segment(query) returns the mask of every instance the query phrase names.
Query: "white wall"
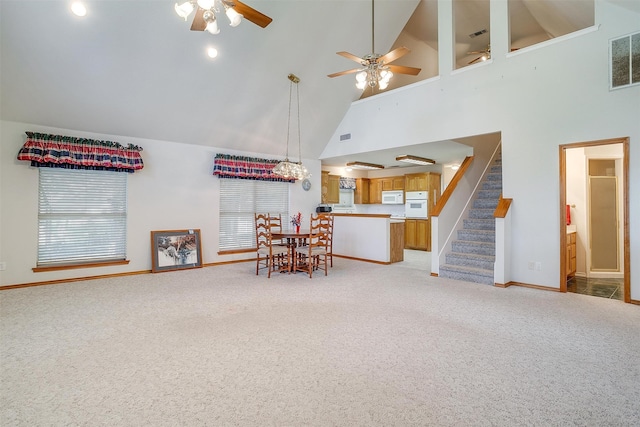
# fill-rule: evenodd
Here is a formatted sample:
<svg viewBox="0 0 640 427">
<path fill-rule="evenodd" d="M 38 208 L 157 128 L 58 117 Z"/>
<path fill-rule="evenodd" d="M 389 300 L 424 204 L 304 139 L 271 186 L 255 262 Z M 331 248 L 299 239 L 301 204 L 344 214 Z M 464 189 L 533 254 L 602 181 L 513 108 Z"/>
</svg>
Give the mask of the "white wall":
<svg viewBox="0 0 640 427">
<path fill-rule="evenodd" d="M 610 39 L 640 30 L 640 15 L 606 2 L 596 0 L 596 27 L 509 54 L 497 52 L 490 61 L 453 72 L 443 72 L 443 66 L 451 62 L 452 42 L 445 32 L 440 33 L 441 78 L 417 84 L 353 103 L 321 156 L 326 158 L 433 141 L 453 140 L 465 136 L 495 132 L 502 132 L 503 195 L 512 199 L 512 264 L 510 269 L 513 281 L 556 288 L 560 287 L 559 206 L 559 144 L 629 136 L 631 141 L 629 182 L 640 182 L 640 150 L 632 149 L 640 140 L 640 86 L 609 91 L 608 48 Z M 634 273 L 633 265 L 640 265 L 640 227 L 635 220 L 640 217 L 640 197 L 630 190 L 631 277 L 631 299 L 640 300 L 640 277 Z M 507 21 L 492 19 L 492 37 L 508 36 Z M 346 132 L 355 136 L 349 145 L 339 144 L 339 136 Z M 541 262 L 541 271 L 528 270 L 528 261 Z M 506 40 L 492 39 L 492 48 L 507 47 Z M 497 9 L 506 8 L 506 2 L 492 1 L 492 13 Z M 445 7 L 439 7 L 439 18 L 449 15 Z"/>
<path fill-rule="evenodd" d="M 0 273 L 1 286 L 109 274 L 151 270 L 150 230 L 201 229 L 203 264 L 255 257 L 253 253 L 218 256 L 218 229 L 219 181 L 212 173 L 215 154 L 219 152 L 261 157 L 260 153 L 250 153 L 155 140 L 145 140 L 114 135 L 104 135 L 19 123 L 2 121 L 0 133 L 0 159 L 1 163 L 0 192 L 2 202 L 0 214 L 0 247 L 1 261 L 6 262 L 8 268 Z M 37 248 L 38 170 L 25 161 L 17 161 L 16 156 L 27 138 L 24 132 L 29 130 L 39 132 L 91 138 L 137 144 L 143 148 L 142 156 L 145 166 L 141 171 L 128 175 L 127 257 L 130 261 L 129 265 L 35 273 L 31 269 L 36 266 Z M 302 190 L 300 182 L 290 185 L 290 212 L 302 211 L 306 218 L 320 201 L 320 161 L 302 159 L 312 174 L 312 189 L 307 192 Z"/>
</svg>

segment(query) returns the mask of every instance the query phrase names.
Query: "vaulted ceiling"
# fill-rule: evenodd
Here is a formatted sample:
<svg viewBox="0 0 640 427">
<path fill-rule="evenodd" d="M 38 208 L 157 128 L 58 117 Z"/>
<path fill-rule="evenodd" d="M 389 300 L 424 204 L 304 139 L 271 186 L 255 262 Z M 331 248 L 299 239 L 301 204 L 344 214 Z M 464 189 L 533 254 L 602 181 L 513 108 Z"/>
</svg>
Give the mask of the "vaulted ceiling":
<svg viewBox="0 0 640 427">
<path fill-rule="evenodd" d="M 360 97 L 352 75 L 329 79 L 326 74 L 358 66 L 335 53 L 344 50 L 360 56 L 371 51 L 371 3 L 367 0 L 245 0 L 247 4 L 274 19 L 265 29 L 246 21 L 234 28 L 222 23 L 219 35 L 189 30 L 190 25 L 175 14 L 172 1 L 135 1 L 87 0 L 87 17 L 77 18 L 69 12 L 69 1 L 47 0 L 1 0 L 0 6 L 1 66 L 1 119 L 120 136 L 123 143 L 130 137 L 170 141 L 268 154 L 278 158 L 284 155 L 287 126 L 289 87 L 288 73 L 295 73 L 299 78 L 302 147 L 304 157 L 317 159 L 352 102 Z M 437 49 L 436 0 L 376 0 L 375 5 L 375 48 L 383 54 L 398 44 L 404 44 L 416 52 L 424 48 Z M 544 16 L 568 12 L 557 9 L 540 9 L 541 5 L 580 3 L 545 0 L 510 0 L 525 9 L 538 27 L 549 33 L 557 30 L 548 26 Z M 433 64 L 420 64 L 420 55 L 411 53 L 397 63 L 433 69 Z M 478 26 L 472 20 L 457 29 L 464 34 L 476 31 Z M 218 49 L 219 55 L 214 59 L 207 58 L 205 51 L 210 45 Z M 470 42 L 466 50 L 482 49 L 486 39 L 476 45 Z M 485 0 L 458 2 L 471 8 Z M 628 0 L 609 0 L 624 5 Z M 421 73 L 417 79 L 430 77 Z"/>
</svg>

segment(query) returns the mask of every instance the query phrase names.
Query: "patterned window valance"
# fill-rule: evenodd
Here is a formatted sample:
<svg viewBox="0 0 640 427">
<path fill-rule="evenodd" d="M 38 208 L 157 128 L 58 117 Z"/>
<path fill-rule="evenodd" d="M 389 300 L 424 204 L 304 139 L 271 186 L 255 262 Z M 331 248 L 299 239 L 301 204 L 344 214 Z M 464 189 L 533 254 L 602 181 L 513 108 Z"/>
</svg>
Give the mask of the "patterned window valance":
<svg viewBox="0 0 640 427">
<path fill-rule="evenodd" d="M 273 173 L 273 169 L 279 162 L 279 160 L 264 159 L 241 156 L 237 156 L 224 154 L 216 154 L 214 165 L 213 175 L 217 175 L 220 178 L 227 178 L 246 179 L 270 181 L 287 182 L 295 182 L 295 179 L 285 179 Z"/>
<path fill-rule="evenodd" d="M 31 166 L 78 169 L 105 170 L 132 173 L 143 168 L 143 162 L 140 154 L 141 148 L 132 144 L 124 146 L 116 142 L 95 140 L 91 139 L 38 133 L 26 131 L 27 140 L 18 153 L 17 159 L 31 161 Z"/>
<path fill-rule="evenodd" d="M 355 178 L 345 177 L 340 177 L 339 184 L 339 188 L 342 189 L 355 189 L 356 187 L 356 182 Z"/>
</svg>

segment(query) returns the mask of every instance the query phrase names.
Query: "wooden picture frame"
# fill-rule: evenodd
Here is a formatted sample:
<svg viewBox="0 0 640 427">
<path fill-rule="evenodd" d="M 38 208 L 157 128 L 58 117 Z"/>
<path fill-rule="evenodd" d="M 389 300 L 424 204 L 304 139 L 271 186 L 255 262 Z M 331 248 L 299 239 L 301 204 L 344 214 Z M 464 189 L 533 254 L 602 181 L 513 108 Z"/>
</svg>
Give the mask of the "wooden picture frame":
<svg viewBox="0 0 640 427">
<path fill-rule="evenodd" d="M 196 268 L 202 267 L 202 257 L 200 231 L 199 229 L 187 229 L 183 230 L 175 230 L 151 231 L 152 273 L 160 272 Z"/>
</svg>

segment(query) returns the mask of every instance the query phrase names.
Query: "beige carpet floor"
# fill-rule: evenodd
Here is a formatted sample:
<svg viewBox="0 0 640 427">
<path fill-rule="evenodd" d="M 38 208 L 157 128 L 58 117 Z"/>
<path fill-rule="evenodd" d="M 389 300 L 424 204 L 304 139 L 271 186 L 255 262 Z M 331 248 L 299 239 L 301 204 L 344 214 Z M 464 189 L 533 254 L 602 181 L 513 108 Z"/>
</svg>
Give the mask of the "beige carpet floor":
<svg viewBox="0 0 640 427">
<path fill-rule="evenodd" d="M 385 266 L 336 258 L 328 277 L 280 274 L 256 276 L 252 263 L 0 291 L 0 425 L 5 426 L 555 426 L 640 426 L 640 307 L 602 298 L 513 287 L 505 289 L 430 277 L 428 271 L 404 265 Z"/>
</svg>

